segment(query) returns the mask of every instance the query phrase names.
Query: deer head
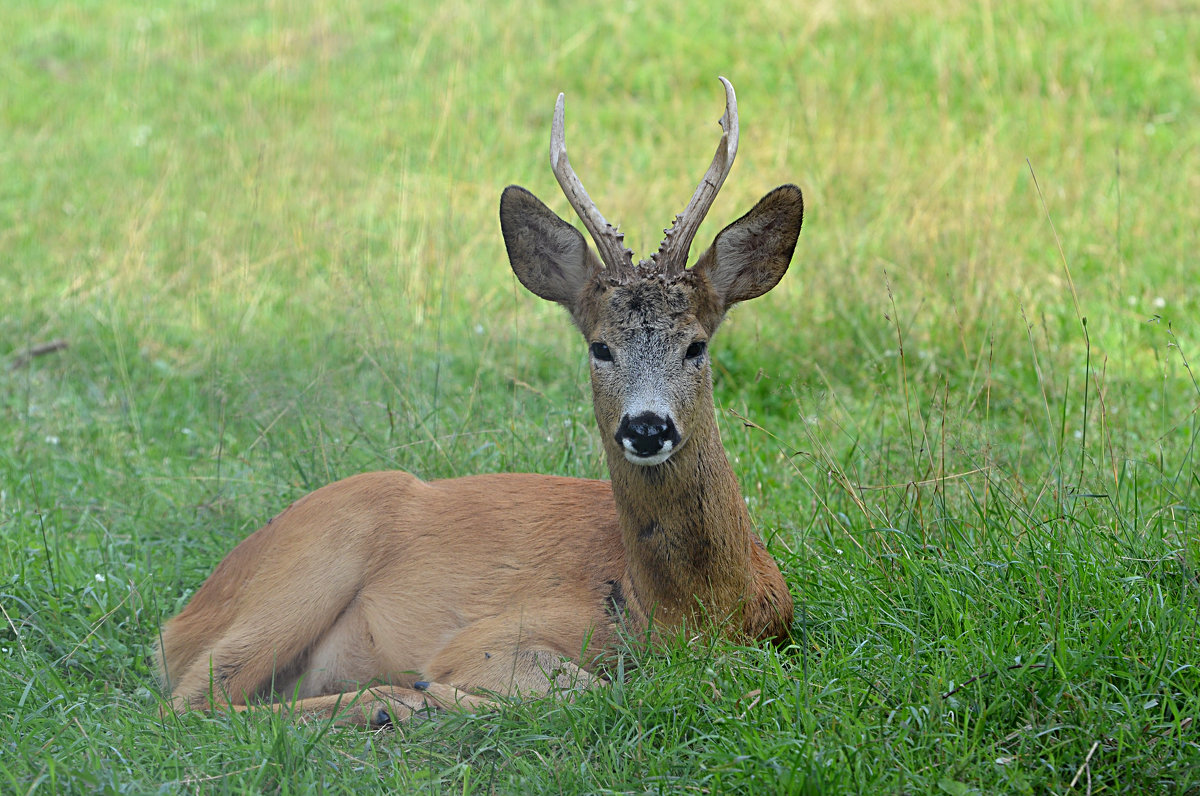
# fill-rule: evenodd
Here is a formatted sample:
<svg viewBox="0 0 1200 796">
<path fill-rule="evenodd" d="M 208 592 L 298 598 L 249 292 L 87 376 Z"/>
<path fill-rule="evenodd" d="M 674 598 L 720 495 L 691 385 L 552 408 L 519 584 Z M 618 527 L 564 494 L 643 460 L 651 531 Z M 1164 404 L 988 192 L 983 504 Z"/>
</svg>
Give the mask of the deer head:
<svg viewBox="0 0 1200 796">
<path fill-rule="evenodd" d="M 686 265 L 691 242 L 732 166 L 738 143 L 736 99 L 730 82 L 720 77 L 726 93 L 726 109 L 721 121 L 723 132 L 715 157 L 683 213 L 677 216 L 656 253 L 635 266 L 621 234 L 604 220 L 575 174 L 566 155 L 563 94 L 558 96 L 551 136 L 551 165 L 562 189 L 597 245 L 599 258 L 589 248 L 582 234 L 522 187 L 511 186 L 502 193 L 499 216 L 512 269 L 522 284 L 534 294 L 565 306 L 589 344 L 595 413 L 612 465 L 615 459 L 650 468 L 670 459 L 698 433 L 715 434 L 711 370 L 707 346 L 728 309 L 735 303 L 761 296 L 776 285 L 789 267 L 803 219 L 802 194 L 795 185 L 784 185 L 767 194 L 747 214 L 723 229 L 690 269 Z"/>
</svg>

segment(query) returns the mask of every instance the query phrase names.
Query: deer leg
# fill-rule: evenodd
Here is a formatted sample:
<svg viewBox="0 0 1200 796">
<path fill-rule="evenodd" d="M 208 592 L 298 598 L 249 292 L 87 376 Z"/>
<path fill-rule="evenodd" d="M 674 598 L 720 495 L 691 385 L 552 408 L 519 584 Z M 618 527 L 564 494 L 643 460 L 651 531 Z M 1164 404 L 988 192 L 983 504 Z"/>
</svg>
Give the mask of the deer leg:
<svg viewBox="0 0 1200 796">
<path fill-rule="evenodd" d="M 453 710 L 470 712 L 496 704 L 492 700 L 471 694 L 441 683 L 423 683 L 420 688 L 405 688 L 386 685 L 374 685 L 363 690 L 310 697 L 293 701 L 259 705 L 230 704 L 218 706 L 238 712 L 265 710 L 289 713 L 302 723 L 333 720 L 342 725 L 380 728 L 430 715 L 437 710 Z"/>
<path fill-rule="evenodd" d="M 258 694 L 264 681 L 269 683 L 276 669 L 276 664 L 285 670 L 291 667 L 292 662 L 271 657 L 264 660 L 261 653 L 256 653 L 253 643 L 243 641 L 235 634 L 231 634 L 212 649 L 192 663 L 173 685 L 172 704 L 176 712 L 197 709 L 203 710 L 233 703 L 242 703 Z"/>
<path fill-rule="evenodd" d="M 299 680 L 309 681 L 307 660 L 314 649 L 337 650 L 320 674 L 324 681 L 311 683 L 307 696 L 344 690 L 342 683 L 370 682 L 375 673 L 369 651 L 356 641 L 367 633 L 357 583 L 343 577 L 309 590 L 283 586 L 257 599 L 242 601 L 229 616 L 217 615 L 211 605 L 202 605 L 188 615 L 191 605 L 167 627 L 176 635 L 197 633 L 190 626 L 209 627 L 205 635 L 212 639 L 179 671 L 166 671 L 172 687 L 172 700 L 175 710 L 201 709 L 222 703 L 245 703 L 265 696 L 271 690 L 290 695 Z M 309 568 L 299 564 L 295 568 L 302 572 Z"/>
<path fill-rule="evenodd" d="M 367 639 L 371 639 L 370 629 L 360 606 L 351 605 L 308 651 L 287 661 L 246 643 L 246 633 L 230 632 L 209 652 L 189 668 L 174 690 L 172 705 L 176 713 L 191 709 L 287 711 L 302 721 L 336 719 L 339 723 L 363 726 L 381 726 L 405 721 L 410 718 L 436 709 L 475 710 L 492 702 L 438 682 L 429 682 L 421 675 L 390 674 Z"/>
</svg>

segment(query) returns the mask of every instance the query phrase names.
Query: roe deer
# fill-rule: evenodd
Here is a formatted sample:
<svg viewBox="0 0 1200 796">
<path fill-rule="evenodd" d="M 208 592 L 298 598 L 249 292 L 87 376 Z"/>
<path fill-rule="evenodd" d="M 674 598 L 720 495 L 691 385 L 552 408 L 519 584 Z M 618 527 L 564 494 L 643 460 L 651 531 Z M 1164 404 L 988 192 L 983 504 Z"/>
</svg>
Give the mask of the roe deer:
<svg viewBox="0 0 1200 796">
<path fill-rule="evenodd" d="M 500 222 L 512 270 L 530 292 L 566 307 L 589 345 L 595 415 L 603 441 L 612 483 L 532 474 L 495 474 L 427 482 L 401 471 L 362 474 L 328 485 L 298 500 L 230 552 L 180 613 L 162 628 L 158 662 L 175 710 L 222 708 L 242 710 L 255 703 L 288 703 L 299 714 L 377 725 L 400 721 L 427 707 L 470 709 L 489 702 L 487 695 L 539 695 L 603 682 L 603 658 L 621 642 L 623 627 L 637 635 L 711 628 L 748 640 L 785 640 L 793 616 L 792 598 L 777 566 L 755 533 L 716 426 L 708 344 L 730 305 L 764 294 L 778 283 L 790 263 L 803 219 L 802 192 L 792 184 L 777 188 L 720 233 L 690 269 L 685 266 L 692 238 L 731 168 L 739 140 L 733 86 L 721 77 L 727 100 L 717 154 L 684 212 L 676 218 L 657 253 L 635 266 L 621 235 L 604 221 L 575 174 L 565 152 L 563 96 L 557 100 L 551 138 L 552 171 L 597 245 L 598 259 L 579 232 L 521 187 L 509 186 L 500 199 Z"/>
</svg>

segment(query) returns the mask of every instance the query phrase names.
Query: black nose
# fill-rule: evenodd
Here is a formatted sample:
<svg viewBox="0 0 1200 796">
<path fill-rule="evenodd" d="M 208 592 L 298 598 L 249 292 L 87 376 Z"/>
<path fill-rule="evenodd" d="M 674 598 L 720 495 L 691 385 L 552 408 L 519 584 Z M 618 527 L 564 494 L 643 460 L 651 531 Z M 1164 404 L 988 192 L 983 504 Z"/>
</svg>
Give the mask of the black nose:
<svg viewBox="0 0 1200 796">
<path fill-rule="evenodd" d="M 649 412 L 645 412 L 631 418 L 627 414 L 622 420 L 616 433 L 616 441 L 626 450 L 638 456 L 652 456 L 661 452 L 668 443 L 672 446 L 679 442 L 679 435 L 671 418 Z"/>
</svg>

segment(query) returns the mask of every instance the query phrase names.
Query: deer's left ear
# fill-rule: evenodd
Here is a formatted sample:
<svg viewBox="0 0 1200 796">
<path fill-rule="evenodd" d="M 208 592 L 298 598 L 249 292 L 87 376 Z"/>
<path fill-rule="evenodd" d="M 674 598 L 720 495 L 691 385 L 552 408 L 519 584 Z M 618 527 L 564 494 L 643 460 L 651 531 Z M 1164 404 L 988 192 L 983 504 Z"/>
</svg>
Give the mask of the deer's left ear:
<svg viewBox="0 0 1200 796">
<path fill-rule="evenodd" d="M 503 235 L 512 269 L 522 284 L 539 297 L 562 304 L 574 314 L 578 297 L 584 285 L 601 266 L 588 247 L 581 233 L 554 213 L 531 193 L 517 186 L 510 186 L 501 194 L 500 217 Z"/>
<path fill-rule="evenodd" d="M 722 304 L 722 311 L 735 303 L 758 297 L 773 288 L 785 274 L 794 252 L 803 219 L 803 200 L 800 188 L 789 184 L 777 188 L 765 196 L 746 214 L 728 226 L 717 235 L 711 247 L 699 259 L 691 271 L 705 277 Z"/>
</svg>

